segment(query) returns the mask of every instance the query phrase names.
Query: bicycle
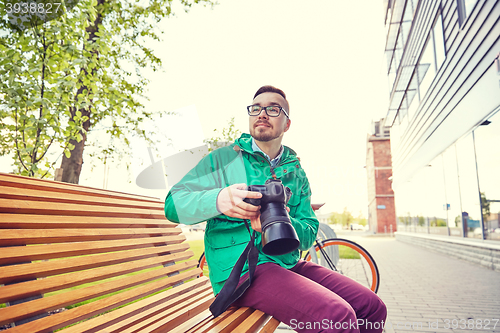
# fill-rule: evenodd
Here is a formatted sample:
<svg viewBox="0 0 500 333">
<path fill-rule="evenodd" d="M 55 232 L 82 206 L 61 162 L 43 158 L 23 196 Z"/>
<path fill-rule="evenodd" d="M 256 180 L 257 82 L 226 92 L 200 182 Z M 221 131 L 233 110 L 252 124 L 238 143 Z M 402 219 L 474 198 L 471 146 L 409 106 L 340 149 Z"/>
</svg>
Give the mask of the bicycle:
<svg viewBox="0 0 500 333">
<path fill-rule="evenodd" d="M 380 282 L 380 277 L 378 268 L 373 258 L 366 249 L 354 242 L 346 239 L 338 238 L 334 238 L 322 239 L 318 237 L 315 244 L 302 258 L 307 261 L 312 261 L 342 274 L 369 288 L 377 294 Z"/>
<path fill-rule="evenodd" d="M 374 260 L 367 250 L 355 242 L 346 239 L 336 238 L 329 238 L 323 239 L 318 236 L 313 247 L 306 253 L 301 252 L 300 256 L 303 260 L 312 261 L 346 276 L 354 280 L 370 289 L 377 294 L 380 282 L 379 270 Z M 209 274 L 208 265 L 205 258 L 204 253 L 200 257 L 198 267 L 202 269 L 201 276 Z M 329 226 L 325 225 L 319 234 L 328 234 L 324 229 Z M 334 232 L 330 229 L 332 233 L 336 236 Z"/>
</svg>

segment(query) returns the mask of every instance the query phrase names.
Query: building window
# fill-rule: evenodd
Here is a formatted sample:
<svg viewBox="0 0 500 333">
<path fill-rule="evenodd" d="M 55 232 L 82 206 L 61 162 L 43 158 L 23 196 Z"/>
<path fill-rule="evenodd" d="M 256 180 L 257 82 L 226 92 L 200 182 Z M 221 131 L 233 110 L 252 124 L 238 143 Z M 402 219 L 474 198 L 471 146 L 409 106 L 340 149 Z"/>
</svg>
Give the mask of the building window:
<svg viewBox="0 0 500 333">
<path fill-rule="evenodd" d="M 446 54 L 444 42 L 442 21 L 442 17 L 440 14 L 436 20 L 434 25 L 429 34 L 427 42 L 419 62 L 416 67 L 414 75 L 418 81 L 418 101 L 420 101 L 424 96 L 442 65 L 446 57 Z M 410 89 L 415 89 L 415 85 L 414 83 Z M 413 110 L 415 110 L 417 106 L 413 106 Z"/>
<path fill-rule="evenodd" d="M 419 84 L 419 88 L 420 96 L 423 97 L 427 91 L 435 75 L 435 60 L 433 47 L 432 32 L 428 39 L 427 44 L 425 48 L 422 56 L 416 68 L 418 77 Z"/>
<path fill-rule="evenodd" d="M 460 195 L 460 188 L 457 163 L 457 155 L 456 146 L 452 145 L 441 155 L 443 160 L 443 170 L 444 186 L 445 200 L 443 207 L 446 213 L 447 223 L 450 229 L 450 235 L 455 236 L 462 236 L 463 232 L 462 223 L 462 207 Z"/>
<path fill-rule="evenodd" d="M 418 92 L 417 76 L 418 75 L 414 74 L 413 78 L 412 78 L 407 91 L 406 96 L 407 94 L 408 112 L 408 116 L 410 120 L 411 120 L 416 113 L 416 111 L 418 107 L 420 98 L 419 99 Z"/>
<path fill-rule="evenodd" d="M 444 39 L 442 17 L 440 14 L 433 28 L 432 33 L 434 43 L 436 72 L 439 70 L 444 61 L 446 57 L 445 44 Z"/>
<path fill-rule="evenodd" d="M 485 239 L 500 240 L 500 227 L 499 223 L 500 209 L 500 177 L 498 177 L 498 173 L 500 162 L 500 148 L 497 143 L 500 142 L 500 111 L 483 123 L 474 130 L 474 144 L 477 166 L 477 171 L 479 183 L 478 190 L 480 193 L 476 195 L 478 202 L 480 196 L 481 208 L 481 216 L 483 220 Z M 481 233 L 481 229 L 476 230 L 477 237 Z"/>
<path fill-rule="evenodd" d="M 407 0 L 405 7 L 404 12 L 400 26 L 397 35 L 396 40 L 393 51 L 386 52 L 388 68 L 389 86 L 389 91 L 392 91 L 395 82 L 396 74 L 400 66 L 403 55 L 404 50 L 407 43 L 410 30 L 413 18 L 415 11 L 415 4 L 416 0 Z"/>
<path fill-rule="evenodd" d="M 388 76 L 388 91 L 392 91 L 394 86 L 394 82 L 396 77 L 396 72 L 395 61 L 394 57 L 393 57 L 390 64 Z"/>
<path fill-rule="evenodd" d="M 406 44 L 407 42 L 408 37 L 413 18 L 415 7 L 414 9 L 413 1 L 410 0 L 406 2 L 406 5 L 402 23 L 401 24 L 401 28 L 403 40 L 403 43 Z"/>
<path fill-rule="evenodd" d="M 462 29 L 465 24 L 466 20 L 470 15 L 474 8 L 477 2 L 477 0 L 457 0 L 457 5 L 459 24 Z"/>
<path fill-rule="evenodd" d="M 469 238 L 477 237 L 481 234 L 477 230 L 481 224 L 481 209 L 478 190 L 478 179 L 476 169 L 476 160 L 474 148 L 474 142 L 472 133 L 457 141 L 456 145 L 457 164 L 459 187 L 461 209 L 462 221 L 462 233 L 464 237 Z"/>
</svg>

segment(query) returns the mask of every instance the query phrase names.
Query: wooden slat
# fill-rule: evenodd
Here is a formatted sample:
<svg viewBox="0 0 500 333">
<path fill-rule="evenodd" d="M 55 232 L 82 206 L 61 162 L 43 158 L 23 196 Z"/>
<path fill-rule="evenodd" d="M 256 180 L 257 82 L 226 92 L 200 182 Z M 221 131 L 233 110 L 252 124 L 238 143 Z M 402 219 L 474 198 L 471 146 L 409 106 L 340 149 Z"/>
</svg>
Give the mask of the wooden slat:
<svg viewBox="0 0 500 333">
<path fill-rule="evenodd" d="M 58 203 L 4 199 L 0 198 L 0 213 L 12 213 L 50 215 L 90 216 L 113 217 L 138 218 L 147 218 L 166 219 L 162 210 L 145 208 L 146 209 L 119 207 L 96 206 L 62 203 Z"/>
<path fill-rule="evenodd" d="M 195 316 L 208 308 L 214 299 L 213 293 L 196 302 L 192 303 L 188 301 L 183 304 L 171 307 L 164 313 L 167 314 L 172 313 L 164 318 L 158 320 L 158 316 L 163 318 L 164 314 L 159 315 L 154 318 L 156 322 L 149 326 L 141 329 L 141 332 L 148 333 L 159 333 L 171 330 L 177 326 Z M 136 330 L 125 330 L 124 333 L 132 333 Z M 147 323 L 147 322 L 141 322 L 141 326 Z"/>
<path fill-rule="evenodd" d="M 160 280 L 111 296 L 105 299 L 98 300 L 57 314 L 18 326 L 10 329 L 9 333 L 24 333 L 28 332 L 32 333 L 45 332 L 58 329 L 79 321 L 102 313 L 159 291 L 183 281 L 191 279 L 200 270 L 192 270 L 169 278 Z M 168 290 L 161 294 L 167 299 L 180 295 L 187 291 L 194 289 L 207 284 L 208 279 L 202 277 Z M 78 330 L 68 328 L 69 332 L 81 332 Z M 115 310 L 120 311 L 121 309 Z"/>
<path fill-rule="evenodd" d="M 119 279 L 64 293 L 50 296 L 28 302 L 15 305 L 0 309 L 0 325 L 27 318 L 53 310 L 114 292 L 118 291 L 157 279 L 161 278 L 178 271 L 193 268 L 197 266 L 197 261 L 188 261 L 171 266 Z M 184 272 L 190 276 L 197 276 L 198 270 L 194 270 L 195 273 L 189 272 Z"/>
<path fill-rule="evenodd" d="M 152 331 L 159 326 L 163 326 L 163 332 L 170 328 L 168 327 L 176 326 L 186 318 L 181 316 L 181 312 L 191 312 L 190 316 L 197 312 L 201 312 L 208 308 L 214 298 L 211 288 L 207 288 L 203 290 L 197 289 L 191 292 L 182 295 L 176 298 L 151 307 L 125 319 L 111 326 L 103 328 L 96 332 L 105 333 L 109 333 L 118 332 L 123 333 L 140 332 L 144 333 Z"/>
<path fill-rule="evenodd" d="M 135 324 L 140 320 L 150 317 L 151 309 L 158 306 L 164 308 L 171 304 L 177 304 L 184 299 L 194 297 L 209 292 L 213 292 L 206 276 L 186 283 L 182 285 L 134 303 L 79 324 L 66 329 L 63 333 L 79 333 L 94 332 L 105 329 L 105 331 L 110 332 L 119 328 L 125 328 Z M 180 288 L 184 289 L 182 293 L 178 291 Z M 172 299 L 172 303 L 167 303 L 171 301 Z"/>
<path fill-rule="evenodd" d="M 99 196 L 111 198 L 125 198 L 138 201 L 148 201 L 155 202 L 159 201 L 159 198 L 151 197 L 120 192 L 116 191 L 106 190 L 79 185 L 53 181 L 49 180 L 44 180 L 16 175 L 0 173 L 0 186 L 8 186 L 33 189 L 44 190 L 48 189 L 52 191 L 66 193 L 85 193 L 90 196 Z"/>
<path fill-rule="evenodd" d="M 45 191 L 30 189 L 26 189 L 4 186 L 0 186 L 0 198 L 15 200 L 52 202 L 59 203 L 73 203 L 84 205 L 109 206 L 119 207 L 140 208 L 154 209 L 163 210 L 163 203 L 159 201 L 153 202 L 134 201 L 129 199 L 120 199 L 100 197 L 93 197 L 86 194 L 77 194 Z"/>
<path fill-rule="evenodd" d="M 23 282 L 0 287 L 0 303 L 8 302 L 12 300 L 28 298 L 28 297 L 65 289 L 85 284 L 103 280 L 135 272 L 165 264 L 189 259 L 195 254 L 191 251 L 150 258 L 108 266 L 93 269 L 79 272 L 75 272 L 44 279 Z M 183 270 L 183 267 L 178 268 Z"/>
<path fill-rule="evenodd" d="M 270 319 L 259 332 L 260 333 L 270 333 L 275 331 L 279 325 L 280 323 L 280 321 L 273 317 L 273 318 Z"/>
<path fill-rule="evenodd" d="M 11 266 L 7 269 L 0 270 L 0 284 L 6 284 L 25 281 L 40 278 L 61 274 L 74 272 L 132 261 L 170 253 L 176 253 L 186 251 L 190 246 L 186 243 L 178 244 L 140 249 L 136 249 L 117 252 L 78 257 L 69 258 L 52 261 L 47 261 Z"/>
<path fill-rule="evenodd" d="M 230 308 L 224 313 L 220 315 L 220 316 L 209 321 L 204 325 L 193 330 L 188 331 L 190 332 L 206 333 L 211 332 L 230 332 L 234 329 L 253 313 L 254 309 L 246 307 L 239 308 Z"/>
<path fill-rule="evenodd" d="M 3 246 L 16 246 L 30 244 L 57 243 L 92 241 L 104 240 L 125 239 L 174 235 L 180 234 L 181 230 L 170 228 L 138 228 L 116 229 L 102 229 L 12 229 L 3 230 L 0 234 L 0 243 Z"/>
<path fill-rule="evenodd" d="M 172 330 L 172 332 L 179 333 L 202 333 L 227 331 L 227 327 L 224 323 L 228 321 L 234 320 L 235 316 L 238 316 L 237 320 L 242 320 L 238 317 L 243 315 L 244 320 L 237 327 L 233 328 L 231 332 L 254 332 L 265 333 L 274 332 L 279 325 L 280 321 L 258 310 L 250 309 L 243 312 L 235 313 L 238 308 L 232 307 L 215 319 L 208 309 L 197 316 Z M 249 311 L 254 311 L 248 316 Z"/>
<path fill-rule="evenodd" d="M 253 313 L 254 309 L 246 307 L 239 308 L 233 313 L 223 320 L 217 323 L 211 331 L 212 332 L 228 333 L 233 331 L 237 326 Z"/>
<path fill-rule="evenodd" d="M 143 248 L 154 246 L 161 246 L 167 244 L 177 244 L 182 242 L 186 239 L 183 234 L 170 236 L 153 237 L 119 240 L 84 242 L 54 244 L 50 244 L 27 246 L 0 248 L 0 265 L 8 265 L 18 263 L 23 263 L 31 261 L 51 259 L 85 255 L 115 251 L 120 251 L 132 249 Z"/>
<path fill-rule="evenodd" d="M 239 309 L 235 307 L 231 307 L 216 318 L 213 318 L 213 317 L 209 311 L 209 310 L 205 311 L 205 313 L 209 313 L 211 317 L 209 320 L 204 320 L 204 322 L 197 324 L 184 332 L 182 332 L 176 329 L 174 332 L 185 333 L 193 333 L 195 332 L 200 333 L 205 332 L 209 332 L 214 329 L 214 328 L 218 323 L 223 321 L 225 320 L 235 312 Z M 217 332 L 217 330 L 214 331 Z"/>
<path fill-rule="evenodd" d="M 100 217 L 78 216 L 34 215 L 36 214 L 2 214 L 0 221 L 0 229 L 44 229 L 67 228 L 150 228 L 154 227 L 169 228 L 174 228 L 179 225 L 164 219 L 152 219 L 130 218 Z"/>
<path fill-rule="evenodd" d="M 196 329 L 205 325 L 211 320 L 214 320 L 213 316 L 209 310 L 207 309 L 199 314 L 184 322 L 183 324 L 179 325 L 172 330 L 172 333 L 176 332 L 180 332 L 184 333 L 191 332 L 195 331 Z"/>
<path fill-rule="evenodd" d="M 232 332 L 239 333 L 252 332 L 256 332 L 268 322 L 271 316 L 262 312 L 258 310 L 254 310 L 254 312 L 240 324 L 236 328 L 232 330 Z"/>
</svg>

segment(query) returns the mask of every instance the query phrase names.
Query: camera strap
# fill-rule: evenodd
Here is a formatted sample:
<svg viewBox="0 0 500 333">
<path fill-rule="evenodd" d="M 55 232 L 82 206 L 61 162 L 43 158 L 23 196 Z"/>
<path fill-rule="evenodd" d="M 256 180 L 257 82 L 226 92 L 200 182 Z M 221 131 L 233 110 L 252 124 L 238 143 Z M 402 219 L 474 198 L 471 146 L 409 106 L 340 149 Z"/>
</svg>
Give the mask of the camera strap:
<svg viewBox="0 0 500 333">
<path fill-rule="evenodd" d="M 210 307 L 210 310 L 214 317 L 217 317 L 221 314 L 226 311 L 229 306 L 240 297 L 241 297 L 248 287 L 251 285 L 258 259 L 258 250 L 255 246 L 255 241 L 256 231 L 252 231 L 248 224 L 247 220 L 245 220 L 245 224 L 251 236 L 250 240 L 243 252 L 237 261 L 223 287 Z M 247 278 L 238 286 L 240 278 L 244 265 L 248 259 L 249 270 L 248 268 L 249 273 Z"/>
</svg>

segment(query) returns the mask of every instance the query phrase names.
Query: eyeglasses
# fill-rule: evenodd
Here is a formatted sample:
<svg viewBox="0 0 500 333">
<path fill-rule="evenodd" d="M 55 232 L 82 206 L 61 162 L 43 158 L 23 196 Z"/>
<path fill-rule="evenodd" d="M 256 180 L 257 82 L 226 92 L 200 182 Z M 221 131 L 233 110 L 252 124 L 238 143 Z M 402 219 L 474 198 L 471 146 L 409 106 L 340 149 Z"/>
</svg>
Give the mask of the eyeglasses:
<svg viewBox="0 0 500 333">
<path fill-rule="evenodd" d="M 283 112 L 288 119 L 290 117 L 289 116 L 287 112 L 281 106 L 277 105 L 263 107 L 259 105 L 249 105 L 251 106 L 247 106 L 248 114 L 251 116 L 257 116 L 261 114 L 262 110 L 265 110 L 266 114 L 270 117 L 277 117 L 279 116 L 281 111 L 283 111 Z"/>
</svg>

